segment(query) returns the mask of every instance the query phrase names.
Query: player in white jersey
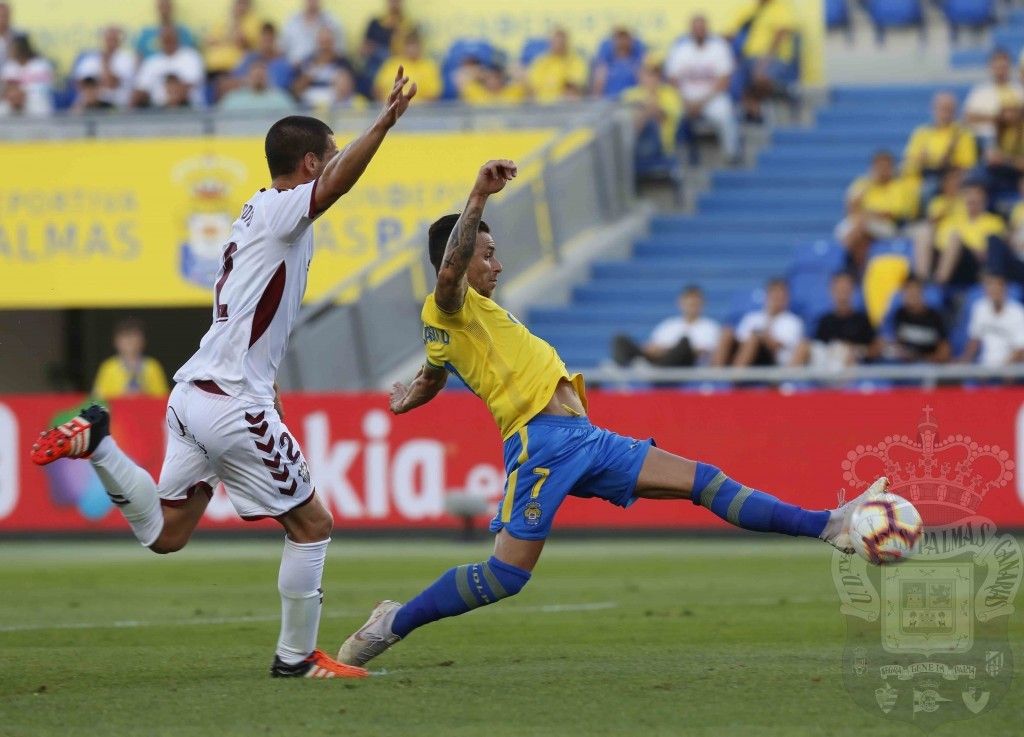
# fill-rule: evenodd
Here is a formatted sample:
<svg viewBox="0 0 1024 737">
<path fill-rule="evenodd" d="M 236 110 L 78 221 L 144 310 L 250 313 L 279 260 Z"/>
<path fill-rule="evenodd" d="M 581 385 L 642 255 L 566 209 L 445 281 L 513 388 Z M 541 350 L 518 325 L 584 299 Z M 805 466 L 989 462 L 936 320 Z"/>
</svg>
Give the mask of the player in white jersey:
<svg viewBox="0 0 1024 737">
<path fill-rule="evenodd" d="M 253 195 L 242 207 L 225 248 L 214 291 L 213 322 L 195 354 L 177 372 L 167 408 L 168 442 L 159 484 L 120 450 L 109 434 L 109 414 L 95 404 L 69 422 L 42 433 L 32 450 L 32 460 L 41 466 L 62 457 L 89 458 L 110 497 L 128 521 L 137 539 L 156 553 L 172 553 L 184 547 L 207 506 L 215 484 L 223 482 L 233 506 L 243 519 L 275 518 L 287 532 L 278 581 L 282 604 L 282 626 L 270 674 L 279 677 L 366 677 L 366 670 L 336 662 L 315 647 L 322 600 L 321 580 L 333 519 L 315 494 L 301 450 L 285 426 L 274 380 L 304 295 L 313 247 L 313 221 L 356 184 L 385 137 L 408 107 L 416 91 L 400 66 L 391 92 L 373 125 L 339 153 L 330 127 L 313 117 L 289 116 L 272 125 L 264 141 L 272 186 Z"/>
</svg>

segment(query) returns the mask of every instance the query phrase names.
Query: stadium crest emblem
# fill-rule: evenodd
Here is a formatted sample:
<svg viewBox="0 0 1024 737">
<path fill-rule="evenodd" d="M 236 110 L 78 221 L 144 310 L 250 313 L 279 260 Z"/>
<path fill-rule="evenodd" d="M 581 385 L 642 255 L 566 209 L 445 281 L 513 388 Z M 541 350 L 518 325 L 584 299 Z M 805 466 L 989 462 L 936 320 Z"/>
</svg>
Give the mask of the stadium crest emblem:
<svg viewBox="0 0 1024 737">
<path fill-rule="evenodd" d="M 236 160 L 213 154 L 206 154 L 181 161 L 171 170 L 174 182 L 187 188 L 189 195 L 187 210 L 181 214 L 183 231 L 180 243 L 179 266 L 181 275 L 188 281 L 207 288 L 212 287 L 215 281 L 223 249 L 228 240 L 232 224 L 235 219 L 238 198 L 233 190 L 247 180 L 247 170 L 244 164 Z"/>
<path fill-rule="evenodd" d="M 542 515 L 542 510 L 541 506 L 538 502 L 532 501 L 526 505 L 523 513 L 526 524 L 530 526 L 536 526 L 540 524 Z"/>
<path fill-rule="evenodd" d="M 969 718 L 995 708 L 1012 684 L 1013 656 L 1008 637 L 1008 622 L 1024 572 L 1021 546 L 1011 534 L 999 535 L 993 522 L 976 513 L 988 493 L 1009 493 L 1014 464 L 1006 450 L 957 434 L 940 439 L 931 408 L 926 407 L 916 440 L 905 435 L 889 436 L 876 445 L 856 447 L 843 463 L 844 479 L 853 493 L 861 493 L 878 475 L 890 478 L 889 491 L 913 501 L 926 525 L 910 559 L 897 565 L 874 567 L 858 556 L 834 552 L 831 570 L 847 622 L 848 636 L 843 662 L 844 684 L 852 696 L 866 711 L 928 728 L 947 721 Z"/>
</svg>

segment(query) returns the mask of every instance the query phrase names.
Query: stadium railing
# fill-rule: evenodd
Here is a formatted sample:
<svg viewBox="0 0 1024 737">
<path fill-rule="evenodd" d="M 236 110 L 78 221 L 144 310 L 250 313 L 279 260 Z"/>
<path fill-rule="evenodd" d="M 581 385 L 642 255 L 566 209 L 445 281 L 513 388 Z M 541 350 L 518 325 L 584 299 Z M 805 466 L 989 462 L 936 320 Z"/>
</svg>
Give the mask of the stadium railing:
<svg viewBox="0 0 1024 737">
<path fill-rule="evenodd" d="M 593 230 L 623 218 L 634 206 L 631 119 L 611 106 L 597 105 L 584 117 L 575 109 L 562 120 L 563 132 L 535 154 L 519 162 L 520 176 L 512 187 L 488 205 L 485 219 L 500 237 L 503 278 L 506 288 L 560 262 L 567 243 Z M 433 270 L 427 258 L 423 230 L 358 272 L 343 279 L 319 301 L 305 306 L 295 327 L 279 377 L 282 386 L 290 390 L 327 391 L 376 387 L 387 374 L 422 350 L 420 308 L 433 279 Z M 485 113 L 461 111 L 451 120 L 480 126 L 496 120 Z M 551 127 L 553 119 L 546 113 L 538 122 Z M 452 210 L 462 209 L 462 201 L 451 203 Z"/>
</svg>

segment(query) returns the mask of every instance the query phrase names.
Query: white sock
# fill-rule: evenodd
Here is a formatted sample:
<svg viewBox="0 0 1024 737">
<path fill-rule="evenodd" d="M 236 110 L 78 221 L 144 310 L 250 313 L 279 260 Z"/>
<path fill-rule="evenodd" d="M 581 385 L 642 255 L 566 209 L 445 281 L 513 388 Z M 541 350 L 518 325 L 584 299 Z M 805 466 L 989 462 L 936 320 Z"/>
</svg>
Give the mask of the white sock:
<svg viewBox="0 0 1024 737">
<path fill-rule="evenodd" d="M 277 656 L 287 664 L 296 664 L 308 656 L 315 650 L 322 603 L 322 591 L 321 584 L 327 549 L 330 539 L 312 543 L 297 543 L 286 537 L 279 574 L 279 589 L 282 605 L 281 631 L 276 650 Z"/>
<path fill-rule="evenodd" d="M 140 543 L 147 547 L 155 542 L 163 529 L 163 516 L 158 497 L 156 484 L 148 473 L 136 464 L 121 450 L 113 439 L 109 436 L 101 440 L 90 459 L 107 493 L 128 522 Z"/>
</svg>

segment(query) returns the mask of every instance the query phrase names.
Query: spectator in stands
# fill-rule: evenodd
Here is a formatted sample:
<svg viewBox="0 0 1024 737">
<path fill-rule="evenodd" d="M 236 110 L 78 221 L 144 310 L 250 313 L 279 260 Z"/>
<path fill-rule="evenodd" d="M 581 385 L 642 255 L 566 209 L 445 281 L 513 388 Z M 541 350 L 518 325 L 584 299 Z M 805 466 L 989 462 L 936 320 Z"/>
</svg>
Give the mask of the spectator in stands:
<svg viewBox="0 0 1024 737">
<path fill-rule="evenodd" d="M 930 199 L 927 205 L 925 221 L 908 229 L 913 241 L 914 255 L 913 271 L 920 280 L 928 281 L 931 277 L 933 255 L 936 250 L 936 244 L 939 233 L 948 233 L 957 219 L 965 217 L 966 209 L 962 194 L 962 186 L 964 179 L 964 172 L 959 169 L 947 169 L 940 179 L 939 192 Z"/>
<path fill-rule="evenodd" d="M 983 278 L 985 296 L 975 302 L 971 309 L 968 329 L 969 341 L 961 358 L 962 362 L 971 363 L 977 360 L 983 366 L 996 367 L 1024 361 L 1024 305 L 1008 296 L 1006 280 L 1002 275 L 987 272 Z"/>
<path fill-rule="evenodd" d="M 989 65 L 991 81 L 977 84 L 971 90 L 964 104 L 965 120 L 985 148 L 995 138 L 997 120 L 1002 109 L 1011 105 L 1018 105 L 1024 102 L 1024 89 L 1012 77 L 1012 62 L 1009 54 L 1004 49 L 998 49 L 991 54 Z"/>
<path fill-rule="evenodd" d="M 405 12 L 403 0 L 385 0 L 384 12 L 370 19 L 365 30 L 360 53 L 365 63 L 376 62 L 375 66 L 379 68 L 380 63 L 391 54 L 401 52 L 401 40 L 414 28 L 414 24 Z"/>
<path fill-rule="evenodd" d="M 729 90 L 735 64 L 732 51 L 728 44 L 719 37 L 709 35 L 707 22 L 704 16 L 696 15 L 691 19 L 690 36 L 676 45 L 669 54 L 665 69 L 666 74 L 676 86 L 682 98 L 684 111 L 687 121 L 705 120 L 715 128 L 725 157 L 729 162 L 734 162 L 739 158 L 740 148 L 739 128 Z"/>
<path fill-rule="evenodd" d="M 181 94 L 184 90 L 186 101 L 193 106 L 202 107 L 205 74 L 201 55 L 195 49 L 180 45 L 177 30 L 172 26 L 163 26 L 160 31 L 160 51 L 149 56 L 142 62 L 136 77 L 132 103 L 136 107 L 182 107 Z"/>
<path fill-rule="evenodd" d="M 638 169 L 643 170 L 647 164 L 660 163 L 674 152 L 676 132 L 682 117 L 682 103 L 676 89 L 663 80 L 660 63 L 650 58 L 641 69 L 639 85 L 625 90 L 622 95 L 622 101 L 633 108 L 637 139 L 635 149 Z"/>
<path fill-rule="evenodd" d="M 526 98 L 526 90 L 522 84 L 511 80 L 504 66 L 497 62 L 482 64 L 477 62 L 463 65 L 455 72 L 454 80 L 460 99 L 467 104 L 486 106 L 518 104 Z"/>
<path fill-rule="evenodd" d="M 940 312 L 926 303 L 922 282 L 914 276 L 909 276 L 905 282 L 902 291 L 902 303 L 893 316 L 885 353 L 886 357 L 901 362 L 918 362 L 943 363 L 949 360 L 950 350 L 945 323 Z"/>
<path fill-rule="evenodd" d="M 11 22 L 11 8 L 9 3 L 0 1 L 0 67 L 2 67 L 6 60 L 15 35 L 16 35 Z"/>
<path fill-rule="evenodd" d="M 173 0 L 156 0 L 157 24 L 143 28 L 136 42 L 136 51 L 143 60 L 154 54 L 160 53 L 162 46 L 161 40 L 163 32 L 167 29 L 174 29 L 179 45 L 194 48 L 196 45 L 194 36 L 186 26 L 175 22 L 175 12 Z"/>
<path fill-rule="evenodd" d="M 804 322 L 788 309 L 789 301 L 789 290 L 786 281 L 777 277 L 767 283 L 764 309 L 751 311 L 742 317 L 734 332 L 727 330 L 723 331 L 715 361 L 716 365 L 726 365 L 731 357 L 731 364 L 738 367 L 757 366 L 794 366 L 803 358 L 798 350 L 804 338 Z"/>
<path fill-rule="evenodd" d="M 880 355 L 882 346 L 866 313 L 855 308 L 854 300 L 857 284 L 855 277 L 847 271 L 841 271 L 832 276 L 830 287 L 833 309 L 820 318 L 811 343 L 802 344 L 800 351 L 808 351 L 811 365 L 839 370 L 845 367 L 875 359 Z M 805 363 L 804 356 L 798 356 L 794 363 Z"/>
<path fill-rule="evenodd" d="M 745 118 L 751 122 L 763 122 L 762 102 L 777 92 L 783 69 L 792 62 L 795 54 L 794 39 L 797 28 L 797 19 L 789 0 L 757 0 L 755 4 L 739 16 L 731 35 L 734 43 L 743 55 L 745 70 L 745 80 L 743 102 Z"/>
<path fill-rule="evenodd" d="M 283 90 L 291 90 L 294 79 L 294 69 L 278 47 L 276 26 L 270 22 L 265 22 L 261 25 L 259 39 L 256 49 L 248 53 L 230 77 L 222 77 L 219 86 L 222 95 L 246 83 L 250 66 L 258 61 L 266 67 L 269 84 Z"/>
<path fill-rule="evenodd" d="M 26 109 L 27 101 L 27 96 L 21 85 L 16 81 L 9 81 L 2 87 L 2 95 L 0 95 L 0 118 L 16 117 L 20 117 L 28 114 Z"/>
<path fill-rule="evenodd" d="M 96 77 L 85 77 L 77 81 L 77 96 L 71 111 L 78 113 L 95 113 L 114 109 L 115 105 L 103 97 L 101 84 Z"/>
<path fill-rule="evenodd" d="M 320 29 L 325 27 L 329 29 L 336 44 L 335 52 L 340 55 L 345 52 L 343 27 L 333 16 L 322 9 L 320 0 L 304 0 L 304 9 L 294 14 L 285 24 L 282 35 L 282 44 L 286 57 L 293 66 L 297 66 L 316 52 L 317 40 Z"/>
<path fill-rule="evenodd" d="M 619 366 L 626 366 L 640 358 L 656 366 L 669 367 L 707 365 L 711 360 L 720 340 L 720 327 L 717 322 L 703 315 L 704 301 L 703 293 L 699 286 L 689 284 L 679 295 L 678 304 L 680 315 L 667 318 L 657 325 L 644 345 L 639 345 L 627 335 L 617 335 L 613 340 L 612 347 L 613 359 Z"/>
<path fill-rule="evenodd" d="M 537 56 L 528 67 L 526 81 L 533 100 L 539 103 L 546 104 L 567 100 L 577 100 L 582 97 L 586 88 L 588 73 L 588 66 L 586 60 L 571 48 L 567 31 L 563 28 L 557 26 L 552 33 L 548 51 Z"/>
<path fill-rule="evenodd" d="M 297 77 L 293 85 L 293 92 L 300 101 L 311 106 L 330 106 L 334 100 L 336 79 L 340 74 L 350 78 L 354 87 L 355 71 L 348 58 L 338 53 L 333 31 L 328 26 L 322 26 L 316 33 L 316 49 L 313 55 L 300 66 Z"/>
<path fill-rule="evenodd" d="M 1024 288 L 1024 178 L 1022 178 L 1020 188 L 1021 200 L 1013 208 L 1010 218 L 1010 230 L 1007 237 L 993 236 L 989 238 L 986 251 L 986 271 L 1002 275 L 1004 279 L 1015 282 Z"/>
<path fill-rule="evenodd" d="M 46 59 L 36 53 L 27 34 L 20 33 L 14 36 L 7 59 L 0 71 L 0 76 L 5 85 L 15 84 L 20 90 L 13 93 L 16 108 L 20 108 L 23 114 L 30 116 L 46 116 L 52 113 L 53 107 L 52 99 L 54 72 L 52 64 Z M 23 92 L 24 99 L 23 104 L 17 102 Z"/>
<path fill-rule="evenodd" d="M 947 92 L 940 92 L 934 96 L 932 105 L 933 123 L 916 127 L 905 148 L 903 170 L 906 175 L 924 179 L 924 191 L 934 191 L 944 173 L 951 168 L 966 170 L 973 168 L 977 161 L 977 144 L 970 130 L 956 122 L 957 104 L 955 96 Z"/>
<path fill-rule="evenodd" d="M 373 87 L 375 99 L 383 100 L 392 88 L 398 67 L 402 66 L 406 75 L 417 84 L 417 98 L 429 101 L 439 99 L 443 90 L 443 83 L 439 66 L 433 59 L 425 55 L 421 35 L 418 29 L 413 29 L 406 34 L 401 45 L 401 53 L 391 56 L 380 68 L 375 78 Z"/>
<path fill-rule="evenodd" d="M 266 64 L 258 60 L 249 65 L 246 85 L 231 91 L 220 101 L 219 106 L 222 110 L 231 111 L 268 111 L 284 112 L 293 110 L 295 106 L 294 100 L 287 92 L 276 87 L 270 83 Z"/>
<path fill-rule="evenodd" d="M 98 370 L 93 387 L 93 396 L 104 400 L 133 395 L 146 395 L 162 397 L 168 395 L 168 384 L 164 371 L 156 359 L 144 355 L 145 345 L 145 331 L 140 320 L 129 318 L 118 323 L 115 327 L 113 341 L 116 354 L 102 362 Z"/>
<path fill-rule="evenodd" d="M 240 64 L 247 53 L 257 48 L 260 40 L 261 28 L 261 21 L 253 9 L 252 0 L 232 0 L 228 20 L 217 25 L 205 40 L 204 47 L 204 59 L 208 76 L 213 79 L 230 72 Z"/>
<path fill-rule="evenodd" d="M 613 98 L 618 97 L 623 91 L 638 84 L 640 74 L 644 59 L 643 47 L 626 28 L 621 26 L 614 29 L 611 36 L 611 44 L 602 56 L 601 52 L 595 60 L 592 91 L 595 96 Z"/>
<path fill-rule="evenodd" d="M 995 201 L 1006 195 L 1016 194 L 1024 168 L 1024 102 L 1006 104 L 997 117 L 995 139 L 985 152 L 986 175 L 990 198 Z"/>
<path fill-rule="evenodd" d="M 124 39 L 123 30 L 114 24 L 102 29 L 99 49 L 81 54 L 72 71 L 72 76 L 76 81 L 78 88 L 78 96 L 82 95 L 83 82 L 88 79 L 96 83 L 95 92 L 98 100 L 117 107 L 126 107 L 130 102 L 132 86 L 137 65 L 137 58 L 134 52 L 123 45 Z M 96 109 L 96 104 L 83 104 L 84 109 Z"/>
<path fill-rule="evenodd" d="M 989 240 L 991 236 L 1005 237 L 1007 226 L 1001 217 L 987 211 L 987 194 L 982 182 L 968 179 L 962 188 L 964 210 L 937 230 L 932 265 L 932 275 L 935 282 L 955 286 L 969 286 L 978 282 L 981 267 L 985 262 Z"/>
<path fill-rule="evenodd" d="M 888 151 L 879 151 L 873 156 L 870 173 L 855 180 L 847 191 L 847 215 L 836 228 L 836 237 L 847 249 L 850 266 L 859 274 L 863 273 L 869 247 L 875 240 L 895 237 L 902 223 L 915 217 L 918 207 L 918 188 L 913 180 L 896 176 L 894 156 Z"/>
</svg>

